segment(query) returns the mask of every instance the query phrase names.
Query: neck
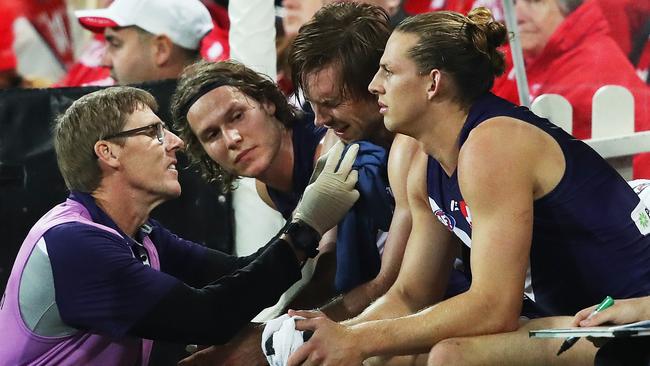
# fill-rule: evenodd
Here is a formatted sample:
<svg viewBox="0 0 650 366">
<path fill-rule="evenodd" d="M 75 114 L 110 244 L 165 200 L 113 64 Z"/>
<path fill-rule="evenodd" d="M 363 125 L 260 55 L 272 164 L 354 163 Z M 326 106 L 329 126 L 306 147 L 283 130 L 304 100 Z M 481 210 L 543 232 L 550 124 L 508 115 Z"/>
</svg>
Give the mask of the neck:
<svg viewBox="0 0 650 366">
<path fill-rule="evenodd" d="M 449 177 L 453 174 L 457 166 L 459 151 L 459 138 L 460 132 L 467 118 L 468 114 L 467 110 L 452 102 L 447 101 L 433 104 L 431 109 L 425 116 L 434 116 L 431 118 L 424 117 L 420 125 L 424 127 L 418 139 L 424 151 L 438 161 Z"/>
<path fill-rule="evenodd" d="M 388 151 L 390 148 L 395 137 L 395 134 L 386 129 L 383 124 L 383 119 L 381 125 L 381 127 L 377 129 L 375 134 L 368 139 L 375 144 L 382 147 Z"/>
<path fill-rule="evenodd" d="M 155 199 L 144 197 L 137 192 L 127 189 L 120 189 L 120 186 L 111 185 L 103 181 L 99 188 L 92 193 L 97 205 L 107 214 L 124 233 L 131 237 L 133 237 L 140 226 L 144 224 L 148 218 L 150 213 L 158 204 L 162 203 L 162 199 Z"/>
<path fill-rule="evenodd" d="M 276 155 L 269 166 L 260 176 L 256 177 L 259 181 L 273 188 L 282 192 L 288 192 L 292 190 L 293 177 L 294 157 L 292 134 L 292 129 L 284 129 L 282 135 L 281 143 L 278 151 Z"/>
</svg>

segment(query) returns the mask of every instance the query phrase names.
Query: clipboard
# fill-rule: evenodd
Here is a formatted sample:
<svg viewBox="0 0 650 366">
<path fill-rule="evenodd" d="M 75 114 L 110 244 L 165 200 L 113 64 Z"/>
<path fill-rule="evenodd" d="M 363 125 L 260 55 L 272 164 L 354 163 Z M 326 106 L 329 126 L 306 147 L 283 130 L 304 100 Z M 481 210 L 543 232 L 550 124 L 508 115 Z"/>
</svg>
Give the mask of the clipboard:
<svg viewBox="0 0 650 366">
<path fill-rule="evenodd" d="M 614 326 L 581 327 L 559 328 L 532 330 L 529 331 L 529 337 L 534 338 L 557 338 L 580 337 L 602 337 L 606 338 L 621 337 L 629 337 L 650 336 L 650 320 L 647 320 L 638 322 Z"/>
</svg>

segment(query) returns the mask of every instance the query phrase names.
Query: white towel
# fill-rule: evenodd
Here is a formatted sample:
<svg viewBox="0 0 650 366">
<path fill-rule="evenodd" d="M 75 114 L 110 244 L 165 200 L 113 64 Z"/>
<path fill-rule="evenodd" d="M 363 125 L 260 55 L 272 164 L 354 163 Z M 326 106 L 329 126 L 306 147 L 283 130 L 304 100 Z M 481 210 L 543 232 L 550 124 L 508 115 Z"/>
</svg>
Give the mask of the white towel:
<svg viewBox="0 0 650 366">
<path fill-rule="evenodd" d="M 295 329 L 295 319 L 305 319 L 301 317 L 290 317 L 285 314 L 266 323 L 262 336 L 261 346 L 264 353 L 270 366 L 285 366 L 290 355 L 298 349 L 305 341 L 305 332 L 301 331 Z M 309 330 L 306 335 L 312 335 Z"/>
</svg>

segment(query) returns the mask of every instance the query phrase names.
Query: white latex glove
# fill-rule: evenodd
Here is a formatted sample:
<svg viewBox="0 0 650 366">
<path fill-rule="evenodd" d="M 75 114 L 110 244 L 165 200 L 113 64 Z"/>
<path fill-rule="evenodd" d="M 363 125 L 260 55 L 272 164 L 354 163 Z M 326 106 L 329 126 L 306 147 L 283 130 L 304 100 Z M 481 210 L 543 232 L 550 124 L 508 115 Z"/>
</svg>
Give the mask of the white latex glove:
<svg viewBox="0 0 650 366">
<path fill-rule="evenodd" d="M 354 188 L 358 178 L 358 172 L 351 169 L 360 146 L 355 144 L 349 147 L 341 160 L 341 156 L 344 149 L 343 142 L 339 142 L 330 149 L 328 156 L 322 171 L 317 177 L 314 182 L 307 186 L 302 198 L 297 207 L 293 219 L 299 219 L 315 229 L 321 235 L 336 225 L 353 205 L 359 197 L 358 191 Z"/>
</svg>

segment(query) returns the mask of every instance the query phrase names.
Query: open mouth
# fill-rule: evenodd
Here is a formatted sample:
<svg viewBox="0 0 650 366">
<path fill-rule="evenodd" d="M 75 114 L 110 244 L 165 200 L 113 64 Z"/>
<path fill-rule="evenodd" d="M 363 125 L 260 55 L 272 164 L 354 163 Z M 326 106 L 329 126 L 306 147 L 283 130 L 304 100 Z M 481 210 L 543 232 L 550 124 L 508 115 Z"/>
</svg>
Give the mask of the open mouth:
<svg viewBox="0 0 650 366">
<path fill-rule="evenodd" d="M 349 125 L 344 125 L 344 126 L 337 128 L 331 128 L 338 137 L 343 137 L 348 129 L 349 127 Z"/>
</svg>

